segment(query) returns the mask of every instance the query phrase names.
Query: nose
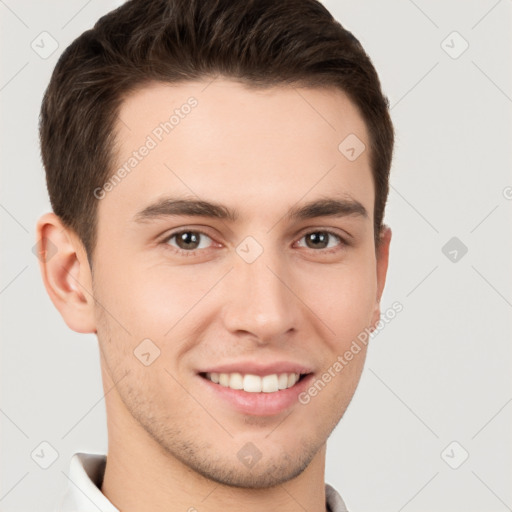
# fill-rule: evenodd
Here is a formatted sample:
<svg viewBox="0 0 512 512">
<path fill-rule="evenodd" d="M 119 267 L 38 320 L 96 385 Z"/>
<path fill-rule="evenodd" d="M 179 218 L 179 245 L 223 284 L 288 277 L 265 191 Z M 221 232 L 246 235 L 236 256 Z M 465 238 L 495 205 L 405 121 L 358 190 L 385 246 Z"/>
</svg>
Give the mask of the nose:
<svg viewBox="0 0 512 512">
<path fill-rule="evenodd" d="M 286 340 L 292 332 L 297 330 L 300 316 L 300 301 L 293 291 L 293 276 L 283 254 L 266 248 L 256 260 L 250 263 L 235 254 L 234 267 L 224 285 L 223 296 L 226 297 L 222 315 L 225 328 L 230 332 L 237 335 L 244 333 L 251 336 L 260 344 L 277 343 Z"/>
</svg>

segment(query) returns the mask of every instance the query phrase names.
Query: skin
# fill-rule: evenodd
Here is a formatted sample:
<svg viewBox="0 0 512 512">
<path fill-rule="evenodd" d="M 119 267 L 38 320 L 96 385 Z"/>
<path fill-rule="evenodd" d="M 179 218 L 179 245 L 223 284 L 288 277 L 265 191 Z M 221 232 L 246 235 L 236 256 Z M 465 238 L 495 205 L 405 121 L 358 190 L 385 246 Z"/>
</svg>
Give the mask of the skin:
<svg viewBox="0 0 512 512">
<path fill-rule="evenodd" d="M 92 273 L 81 241 L 52 212 L 41 216 L 36 228 L 42 251 L 48 238 L 58 248 L 56 255 L 40 264 L 46 290 L 68 326 L 76 332 L 97 333 L 106 403 L 109 447 L 102 492 L 122 511 L 240 510 L 325 511 L 324 471 L 327 439 L 344 414 L 358 385 L 366 354 L 366 347 L 306 405 L 295 403 L 287 410 L 272 416 L 245 415 L 224 402 L 207 397 L 195 371 L 206 366 L 252 358 L 258 361 L 291 360 L 310 364 L 317 377 L 327 370 L 365 328 L 373 328 L 381 316 L 379 302 L 385 285 L 391 230 L 384 225 L 379 251 L 375 248 L 373 226 L 374 187 L 367 150 L 351 162 L 337 149 L 341 141 L 352 132 L 370 148 L 366 127 L 355 106 L 340 89 L 277 87 L 256 91 L 221 77 L 212 82 L 146 85 L 126 98 L 119 113 L 117 164 L 122 165 L 159 123 L 193 95 L 199 103 L 99 204 L 98 240 Z M 169 193 L 221 203 L 238 210 L 241 219 L 233 221 L 191 216 L 164 217 L 143 224 L 132 221 L 135 214 L 157 198 Z M 324 217 L 289 223 L 284 216 L 291 207 L 317 198 L 348 196 L 364 204 L 369 216 Z M 179 228 L 205 231 L 195 255 L 179 255 L 178 238 L 164 240 Z M 263 247 L 263 253 L 250 265 L 236 253 L 236 247 L 249 235 Z M 160 356 L 147 367 L 133 354 L 138 344 L 149 337 L 160 350 Z M 251 469 L 241 463 L 236 453 L 250 441 L 263 455 Z M 325 246 L 312 244 L 306 234 L 330 230 L 352 242 L 346 246 L 333 236 Z"/>
</svg>

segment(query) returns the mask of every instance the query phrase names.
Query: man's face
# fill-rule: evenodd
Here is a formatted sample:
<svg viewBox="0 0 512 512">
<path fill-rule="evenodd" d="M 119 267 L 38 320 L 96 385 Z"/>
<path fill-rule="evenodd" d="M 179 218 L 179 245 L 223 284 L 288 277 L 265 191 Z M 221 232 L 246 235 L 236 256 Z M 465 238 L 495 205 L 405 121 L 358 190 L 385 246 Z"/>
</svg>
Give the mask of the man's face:
<svg viewBox="0 0 512 512">
<path fill-rule="evenodd" d="M 297 399 L 299 391 L 304 392 L 343 354 L 362 331 L 378 319 L 378 297 L 385 278 L 378 271 L 373 228 L 374 188 L 367 149 L 352 161 L 337 146 L 350 134 L 354 134 L 369 148 L 367 129 L 353 104 L 339 90 L 278 88 L 256 91 L 220 78 L 212 83 L 152 84 L 127 97 L 119 113 L 116 171 L 139 151 L 136 165 L 132 159 L 129 173 L 99 200 L 98 244 L 94 257 L 94 289 L 98 337 L 102 354 L 103 378 L 118 385 L 107 398 L 107 411 L 117 425 L 131 429 L 130 439 L 138 444 L 152 442 L 200 474 L 231 485 L 254 487 L 272 486 L 300 474 L 315 457 L 346 410 L 356 388 L 365 358 L 365 347 L 305 405 Z M 257 393 L 231 389 L 206 379 L 204 372 L 282 374 L 290 364 L 310 374 L 288 390 Z M 153 203 L 169 197 L 215 203 L 237 213 L 237 219 L 188 214 L 154 215 Z M 352 203 L 353 214 L 287 217 L 290 212 L 314 201 L 328 199 Z M 168 133 L 157 128 L 177 110 L 179 119 Z M 182 107 L 191 96 L 198 102 L 190 108 Z M 263 379 L 271 388 L 276 378 Z M 283 363 L 278 369 L 268 368 L 276 362 Z"/>
</svg>

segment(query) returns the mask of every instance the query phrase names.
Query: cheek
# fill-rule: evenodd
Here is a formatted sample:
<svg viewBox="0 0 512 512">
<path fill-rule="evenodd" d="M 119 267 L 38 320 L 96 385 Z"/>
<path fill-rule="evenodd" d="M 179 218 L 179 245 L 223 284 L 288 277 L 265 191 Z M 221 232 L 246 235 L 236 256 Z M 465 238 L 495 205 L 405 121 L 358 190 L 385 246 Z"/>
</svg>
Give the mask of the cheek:
<svg viewBox="0 0 512 512">
<path fill-rule="evenodd" d="M 210 321 L 215 321 L 215 313 L 221 305 L 211 292 L 216 283 L 225 272 L 205 269 L 200 273 L 197 266 L 171 268 L 162 264 L 144 268 L 142 264 L 136 273 L 120 272 L 109 276 L 108 285 L 103 284 L 104 295 L 103 303 L 112 314 L 106 320 L 112 333 L 112 346 L 106 347 L 111 359 L 117 358 L 119 366 L 139 368 L 140 364 L 132 355 L 139 353 L 154 352 L 157 356 L 150 368 L 158 369 L 161 365 L 173 373 L 177 371 L 182 359 L 197 343 L 198 339 L 208 327 Z M 163 372 L 161 385 L 170 386 L 168 373 Z M 130 283 L 129 289 L 122 289 L 128 279 Z M 125 359 L 121 361 L 121 353 L 127 354 Z"/>
<path fill-rule="evenodd" d="M 174 268 L 163 265 L 148 266 L 148 262 L 136 258 L 130 259 L 126 254 L 117 260 L 113 251 L 107 255 L 103 255 L 102 266 L 94 277 L 98 285 L 97 293 L 99 302 L 111 313 L 111 321 L 117 321 L 136 337 L 150 337 L 150 335 L 161 337 L 192 308 L 202 295 L 207 292 L 207 285 L 199 286 L 199 279 L 190 268 L 183 266 Z"/>
<path fill-rule="evenodd" d="M 133 280 L 133 288 L 125 304 L 127 312 L 136 330 L 141 326 L 161 337 L 165 336 L 170 330 L 179 329 L 182 323 L 187 324 L 197 311 L 201 310 L 207 302 L 205 298 L 214 286 L 222 273 L 212 269 L 200 269 L 196 266 L 168 267 L 164 265 L 159 265 L 148 269 L 141 268 Z"/>
<path fill-rule="evenodd" d="M 315 272 L 303 277 L 301 286 L 306 302 L 325 324 L 330 334 L 329 338 L 334 338 L 338 344 L 349 342 L 370 324 L 375 305 L 377 286 L 375 268 L 371 262 L 371 257 L 366 263 L 362 256 L 360 261 L 346 264 L 336 267 L 330 266 L 320 267 Z"/>
</svg>

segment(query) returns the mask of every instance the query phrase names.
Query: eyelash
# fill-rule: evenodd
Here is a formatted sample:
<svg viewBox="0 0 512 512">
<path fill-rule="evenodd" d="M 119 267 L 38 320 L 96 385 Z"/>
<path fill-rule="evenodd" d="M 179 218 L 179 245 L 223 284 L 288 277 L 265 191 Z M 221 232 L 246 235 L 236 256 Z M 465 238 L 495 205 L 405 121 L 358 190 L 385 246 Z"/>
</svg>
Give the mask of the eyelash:
<svg viewBox="0 0 512 512">
<path fill-rule="evenodd" d="M 188 251 L 169 245 L 169 241 L 178 235 L 189 232 L 203 235 L 213 240 L 208 234 L 203 231 L 195 229 L 182 229 L 182 230 L 174 232 L 165 237 L 161 242 L 166 249 L 170 250 L 176 254 L 188 257 L 197 255 L 197 253 L 208 250 L 209 249 L 197 249 Z M 299 240 L 300 240 L 309 235 L 316 233 L 324 233 L 337 238 L 341 244 L 335 248 L 314 250 L 316 249 L 308 249 L 311 251 L 324 254 L 330 254 L 338 251 L 350 245 L 347 241 L 338 234 L 332 231 L 325 229 L 317 229 L 304 233 Z"/>
</svg>

